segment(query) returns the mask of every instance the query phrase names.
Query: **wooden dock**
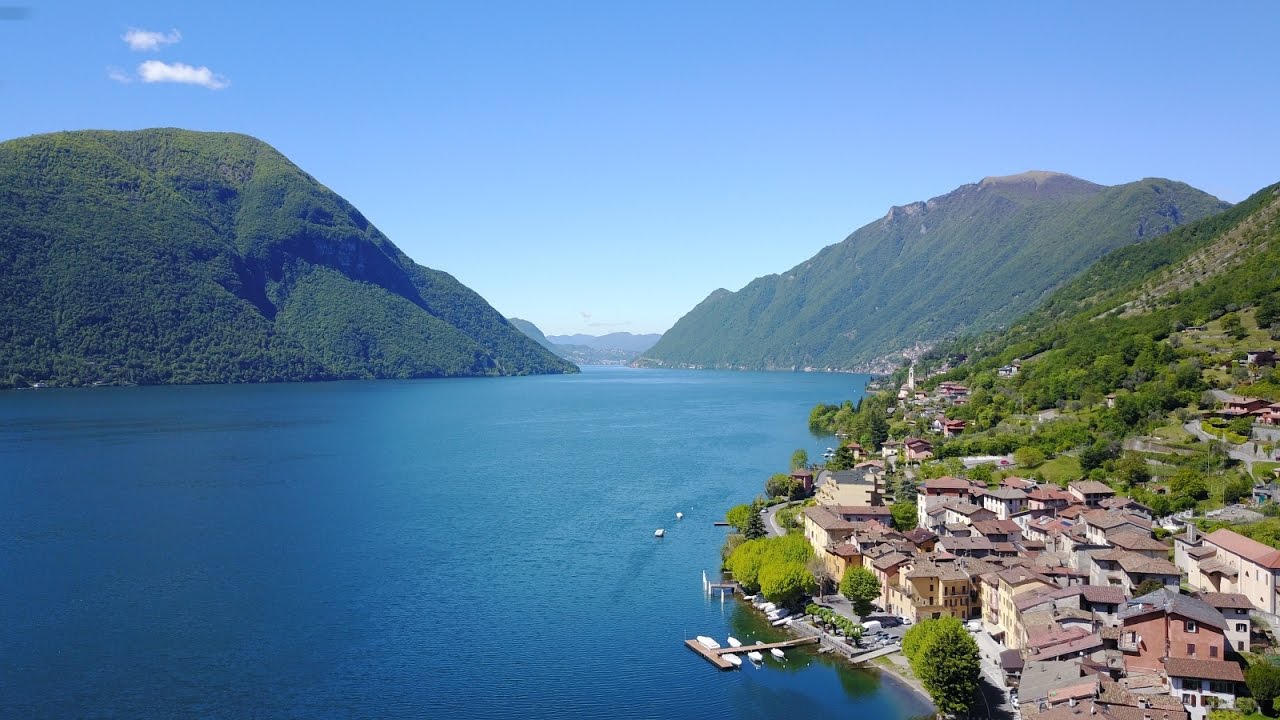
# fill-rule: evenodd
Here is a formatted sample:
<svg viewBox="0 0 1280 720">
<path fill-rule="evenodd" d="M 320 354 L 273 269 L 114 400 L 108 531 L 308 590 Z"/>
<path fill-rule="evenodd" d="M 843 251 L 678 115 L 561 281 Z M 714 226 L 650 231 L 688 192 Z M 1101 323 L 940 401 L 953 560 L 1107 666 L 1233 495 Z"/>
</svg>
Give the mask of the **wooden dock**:
<svg viewBox="0 0 1280 720">
<path fill-rule="evenodd" d="M 739 654 L 745 657 L 748 652 L 755 651 L 765 652 L 777 648 L 786 648 L 803 645 L 820 643 L 819 637 L 806 637 L 779 642 L 747 645 L 738 648 L 730 647 L 724 647 L 717 649 L 711 649 L 704 646 L 695 639 L 688 639 L 684 641 L 688 648 L 696 652 L 721 670 L 730 670 L 736 666 L 721 656 L 731 653 Z"/>
</svg>

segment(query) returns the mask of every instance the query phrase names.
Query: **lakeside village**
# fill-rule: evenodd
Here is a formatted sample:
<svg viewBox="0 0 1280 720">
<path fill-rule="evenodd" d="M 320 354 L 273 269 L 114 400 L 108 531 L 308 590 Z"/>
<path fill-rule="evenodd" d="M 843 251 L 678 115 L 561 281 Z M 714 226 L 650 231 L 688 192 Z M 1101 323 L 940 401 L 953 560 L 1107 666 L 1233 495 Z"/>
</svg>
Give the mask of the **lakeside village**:
<svg viewBox="0 0 1280 720">
<path fill-rule="evenodd" d="M 1149 452 L 1116 471 L 1142 477 L 1108 477 L 1096 466 L 1086 473 L 1079 457 L 1047 461 L 1043 453 L 935 458 L 935 446 L 966 433 L 966 420 L 947 418 L 970 402 L 969 387 L 942 381 L 928 391 L 916 386 L 914 365 L 894 398 L 892 386 L 876 395 L 885 409 L 870 418 L 873 441 L 865 446 L 848 433 L 814 465 L 797 449 L 791 471 L 768 479 L 765 499 L 730 509 L 726 520 L 737 529 L 723 548 L 724 569 L 757 606 L 784 608 L 769 616 L 800 635 L 857 662 L 871 661 L 930 695 L 940 715 L 1064 719 L 1086 716 L 1119 720 L 1223 720 L 1280 714 L 1280 550 L 1248 536 L 1271 527 L 1270 543 L 1280 538 L 1272 445 L 1224 451 L 1232 435 L 1280 423 L 1280 404 L 1216 393 L 1214 406 L 1187 425 L 1187 436 L 1152 438 L 1141 450 L 1186 455 L 1198 442 L 1217 447 L 1223 458 L 1219 486 L 1196 486 Z M 895 415 L 900 426 L 925 431 L 894 441 L 878 423 Z M 1254 477 L 1224 471 L 1230 456 L 1247 463 Z M 1033 426 L 1056 418 L 1051 410 L 1028 419 Z M 1000 368 L 1000 378 L 1018 374 L 1017 364 Z M 1116 398 L 1111 394 L 1098 402 L 1112 408 Z M 818 406 L 814 417 L 837 408 Z"/>
</svg>

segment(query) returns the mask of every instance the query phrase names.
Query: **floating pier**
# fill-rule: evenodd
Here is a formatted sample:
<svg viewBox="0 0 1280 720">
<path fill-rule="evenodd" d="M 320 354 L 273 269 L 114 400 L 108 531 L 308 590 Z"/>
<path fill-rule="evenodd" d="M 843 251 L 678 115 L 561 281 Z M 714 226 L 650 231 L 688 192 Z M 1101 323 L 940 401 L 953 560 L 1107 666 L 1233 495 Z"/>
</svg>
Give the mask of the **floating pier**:
<svg viewBox="0 0 1280 720">
<path fill-rule="evenodd" d="M 686 646 L 703 657 L 721 670 L 730 670 L 736 666 L 721 656 L 730 653 L 740 654 L 744 656 L 751 651 L 767 651 L 776 648 L 785 648 L 803 645 L 815 644 L 820 642 L 819 637 L 807 637 L 779 642 L 748 645 L 738 647 L 724 647 L 717 649 L 707 648 L 695 639 L 685 639 Z"/>
</svg>

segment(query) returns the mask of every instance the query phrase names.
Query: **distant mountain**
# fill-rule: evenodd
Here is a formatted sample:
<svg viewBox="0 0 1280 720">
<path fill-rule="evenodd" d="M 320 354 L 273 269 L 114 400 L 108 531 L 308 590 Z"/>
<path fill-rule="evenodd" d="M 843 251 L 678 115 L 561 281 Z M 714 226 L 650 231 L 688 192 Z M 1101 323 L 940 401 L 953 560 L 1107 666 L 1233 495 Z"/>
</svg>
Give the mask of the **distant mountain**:
<svg viewBox="0 0 1280 720">
<path fill-rule="evenodd" d="M 635 335 L 623 332 L 598 337 L 580 334 L 569 336 L 546 336 L 534 323 L 518 318 L 508 318 L 509 322 L 536 341 L 562 357 L 580 365 L 629 365 L 640 352 L 651 347 L 661 335 Z"/>
<path fill-rule="evenodd" d="M 554 343 L 564 345 L 579 345 L 601 350 L 615 350 L 638 353 L 642 353 L 651 348 L 662 336 L 656 333 L 648 334 L 634 334 L 626 332 L 617 332 L 599 336 L 581 334 L 548 336 L 548 340 Z"/>
<path fill-rule="evenodd" d="M 243 135 L 159 129 L 133 132 L 65 132 L 0 142 L 0 383 L 10 386 L 40 381 L 52 384 L 257 382 L 347 378 L 395 378 L 576 372 L 576 368 L 520 333 L 480 297 L 448 274 L 415 264 L 353 207 L 263 142 Z"/>
<path fill-rule="evenodd" d="M 781 369 L 859 369 L 880 358 L 962 333 L 998 327 L 1036 307 L 1052 291 L 1110 251 L 1156 237 L 1180 225 L 1221 211 L 1229 205 L 1183 183 L 1153 178 L 1108 188 L 1064 174 L 1037 171 L 1006 177 L 989 177 L 931 200 L 891 208 L 887 214 L 783 274 L 758 278 L 738 292 L 718 289 L 687 314 L 636 362 L 649 365 Z"/>
<path fill-rule="evenodd" d="M 549 340 L 536 325 L 529 321 L 518 318 L 512 317 L 506 319 L 517 329 L 534 340 L 540 345 L 554 353 L 558 352 L 557 345 Z"/>
</svg>

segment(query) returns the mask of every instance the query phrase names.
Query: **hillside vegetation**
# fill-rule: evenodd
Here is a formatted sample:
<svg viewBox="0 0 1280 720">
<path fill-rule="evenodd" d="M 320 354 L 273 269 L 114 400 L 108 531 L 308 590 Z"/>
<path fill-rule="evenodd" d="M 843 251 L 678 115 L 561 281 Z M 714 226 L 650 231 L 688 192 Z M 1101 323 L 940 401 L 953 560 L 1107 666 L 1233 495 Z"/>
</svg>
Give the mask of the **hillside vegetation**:
<svg viewBox="0 0 1280 720">
<path fill-rule="evenodd" d="M 448 274 L 415 264 L 349 204 L 264 143 L 243 135 L 161 129 L 132 132 L 68 132 L 17 139 L 0 144 L 0 383 L 20 386 L 37 381 L 53 384 L 253 382 L 347 378 L 393 378 L 569 372 L 577 370 L 515 329 L 480 297 Z"/>
<path fill-rule="evenodd" d="M 1056 173 L 1031 173 L 968 184 L 946 195 L 898 208 L 784 274 L 759 278 L 737 292 L 718 290 L 682 318 L 641 360 L 650 365 L 792 369 L 855 369 L 872 360 L 926 342 L 1005 325 L 1038 305 L 1053 291 L 1106 253 L 1159 236 L 1183 224 L 1223 211 L 1227 204 L 1182 183 L 1154 178 L 1109 188 Z"/>
</svg>

